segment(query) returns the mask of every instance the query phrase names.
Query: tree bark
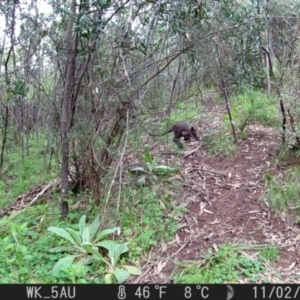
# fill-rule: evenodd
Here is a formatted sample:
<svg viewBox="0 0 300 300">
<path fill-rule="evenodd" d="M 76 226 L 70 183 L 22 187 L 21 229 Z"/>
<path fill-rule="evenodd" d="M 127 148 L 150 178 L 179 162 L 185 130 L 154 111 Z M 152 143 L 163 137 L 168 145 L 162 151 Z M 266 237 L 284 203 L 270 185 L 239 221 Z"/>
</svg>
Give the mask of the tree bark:
<svg viewBox="0 0 300 300">
<path fill-rule="evenodd" d="M 221 55 L 219 47 L 219 42 L 220 41 L 216 42 L 216 47 L 218 55 L 219 62 L 220 68 L 220 77 L 221 75 L 220 81 L 221 81 L 220 85 L 225 101 L 226 108 L 228 115 L 230 123 L 232 129 L 232 133 L 234 141 L 234 144 L 237 144 L 237 137 L 235 128 L 232 117 L 230 108 L 229 103 L 228 95 L 226 85 L 225 78 L 222 61 Z"/>
<path fill-rule="evenodd" d="M 70 108 L 71 106 L 72 88 L 72 84 L 74 81 L 75 59 L 75 52 L 73 40 L 73 19 L 75 15 L 76 11 L 76 0 L 72 0 L 71 7 L 71 13 L 69 17 L 67 28 L 66 39 L 67 62 L 66 77 L 62 100 L 62 109 L 60 127 L 61 125 L 61 139 L 62 145 L 61 152 L 62 156 L 61 175 L 61 186 L 60 209 L 63 218 L 67 217 L 68 211 L 68 204 L 66 200 L 68 196 L 68 184 L 69 162 L 69 134 L 71 114 Z"/>
</svg>

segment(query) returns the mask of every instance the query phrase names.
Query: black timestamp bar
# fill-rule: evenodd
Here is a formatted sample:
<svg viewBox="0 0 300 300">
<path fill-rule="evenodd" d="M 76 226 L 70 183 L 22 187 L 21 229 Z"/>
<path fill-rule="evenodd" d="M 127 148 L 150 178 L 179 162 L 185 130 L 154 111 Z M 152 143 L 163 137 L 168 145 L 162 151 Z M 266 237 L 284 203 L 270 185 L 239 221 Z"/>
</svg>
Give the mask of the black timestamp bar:
<svg viewBox="0 0 300 300">
<path fill-rule="evenodd" d="M 104 284 L 80 284 L 76 285 L 72 284 L 0 284 L 1 295 L 9 295 L 9 298 L 15 298 L 19 300 L 36 299 L 52 299 L 97 300 L 101 299 L 120 300 L 172 300 L 176 299 L 187 300 L 239 300 L 290 299 L 300 299 L 300 285 L 292 284 L 206 284 L 200 283 L 198 284 L 123 284 L 125 285 L 112 284 L 108 285 Z"/>
</svg>

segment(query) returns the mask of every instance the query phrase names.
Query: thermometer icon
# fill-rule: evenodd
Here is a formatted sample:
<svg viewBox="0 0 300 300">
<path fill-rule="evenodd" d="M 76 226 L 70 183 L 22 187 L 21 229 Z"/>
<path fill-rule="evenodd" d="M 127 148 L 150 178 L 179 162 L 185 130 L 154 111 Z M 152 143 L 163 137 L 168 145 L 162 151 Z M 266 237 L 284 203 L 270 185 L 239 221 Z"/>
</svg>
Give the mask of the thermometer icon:
<svg viewBox="0 0 300 300">
<path fill-rule="evenodd" d="M 120 285 L 119 287 L 118 298 L 121 299 L 125 299 L 126 297 L 125 287 L 124 285 Z"/>
</svg>

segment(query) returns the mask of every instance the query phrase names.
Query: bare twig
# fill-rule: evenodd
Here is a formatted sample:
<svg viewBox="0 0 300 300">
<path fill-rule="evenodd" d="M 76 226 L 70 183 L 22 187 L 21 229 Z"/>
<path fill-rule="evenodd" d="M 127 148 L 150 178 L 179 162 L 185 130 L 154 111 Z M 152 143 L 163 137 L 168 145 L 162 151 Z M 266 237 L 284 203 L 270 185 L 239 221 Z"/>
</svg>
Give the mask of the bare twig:
<svg viewBox="0 0 300 300">
<path fill-rule="evenodd" d="M 51 181 L 32 199 L 28 205 L 24 208 L 13 215 L 10 217 L 13 218 L 15 217 L 24 211 L 29 207 L 39 200 L 40 197 L 51 187 L 56 186 L 54 185 L 58 183 L 58 181 L 59 180 L 55 179 Z"/>
<path fill-rule="evenodd" d="M 121 173 L 121 167 L 125 150 L 127 146 L 128 136 L 128 125 L 129 113 L 127 109 L 126 116 L 126 127 L 127 125 L 126 133 L 126 137 L 123 149 L 119 160 L 115 169 L 115 171 L 109 187 L 106 199 L 103 215 L 105 215 L 106 209 L 111 192 L 113 186 L 115 182 L 115 178 L 117 177 L 117 173 L 119 170 L 119 168 Z M 119 194 L 118 205 L 117 209 L 118 211 L 120 195 L 120 191 L 119 189 Z M 120 188 L 121 190 L 121 187 Z"/>
<path fill-rule="evenodd" d="M 182 159 L 183 159 L 189 156 L 198 150 L 202 145 L 201 143 L 200 145 L 199 145 L 194 149 L 189 152 L 182 157 Z"/>
</svg>

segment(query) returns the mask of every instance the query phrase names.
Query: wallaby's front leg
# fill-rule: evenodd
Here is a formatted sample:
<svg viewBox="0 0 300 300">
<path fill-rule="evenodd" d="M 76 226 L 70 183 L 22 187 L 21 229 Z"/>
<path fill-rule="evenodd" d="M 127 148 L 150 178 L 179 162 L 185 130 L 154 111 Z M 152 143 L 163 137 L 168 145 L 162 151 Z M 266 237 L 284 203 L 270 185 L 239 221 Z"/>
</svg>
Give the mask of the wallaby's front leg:
<svg viewBox="0 0 300 300">
<path fill-rule="evenodd" d="M 176 143 L 179 148 L 182 149 L 183 147 L 184 146 L 180 143 L 179 138 L 178 140 L 175 136 L 173 139 L 174 143 Z"/>
</svg>

